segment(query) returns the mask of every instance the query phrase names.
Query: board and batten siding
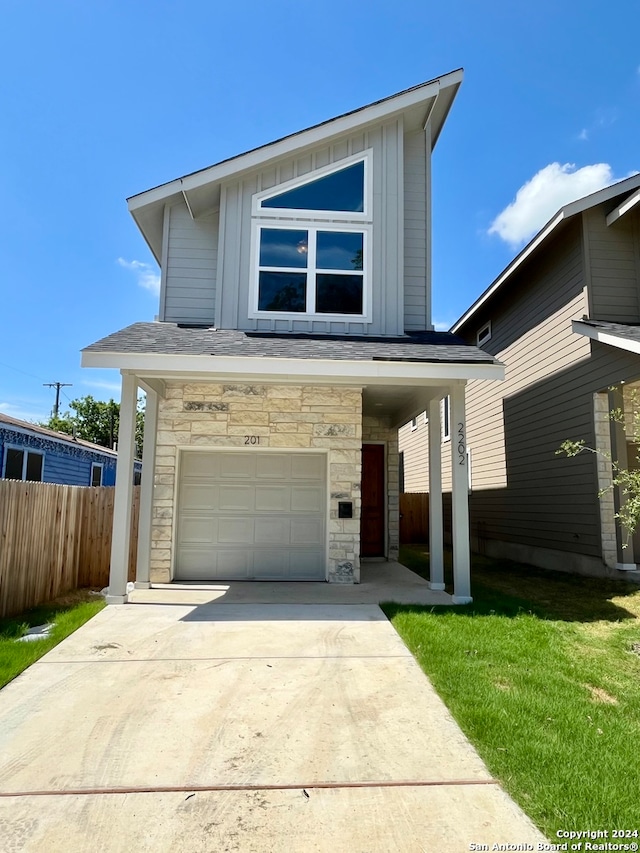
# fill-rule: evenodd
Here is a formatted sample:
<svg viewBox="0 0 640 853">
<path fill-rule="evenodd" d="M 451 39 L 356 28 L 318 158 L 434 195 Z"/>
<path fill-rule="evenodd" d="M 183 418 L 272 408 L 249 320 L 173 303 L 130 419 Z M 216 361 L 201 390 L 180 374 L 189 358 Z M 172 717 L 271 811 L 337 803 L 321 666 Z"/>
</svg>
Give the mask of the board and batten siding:
<svg viewBox="0 0 640 853">
<path fill-rule="evenodd" d="M 606 223 L 607 206 L 601 205 L 583 213 L 586 257 L 590 271 L 590 318 L 623 323 L 636 323 L 640 321 L 640 212 L 631 212 L 608 227 Z"/>
<path fill-rule="evenodd" d="M 403 223 L 404 198 L 403 163 L 403 122 L 398 119 L 323 146 L 223 185 L 221 193 L 219 254 L 220 260 L 217 324 L 220 328 L 264 331 L 348 334 L 398 334 L 403 332 L 403 310 L 402 277 L 404 268 Z M 250 250 L 252 230 L 252 199 L 255 194 L 368 149 L 372 149 L 373 184 L 372 243 L 372 322 L 307 319 L 250 318 L 249 312 L 252 278 Z M 295 223 L 295 219 L 287 217 L 286 222 Z M 330 221 L 323 220 L 330 228 Z"/>
<path fill-rule="evenodd" d="M 426 143 L 424 131 L 405 134 L 404 141 L 404 327 L 406 331 L 426 329 L 429 321 L 427 302 L 427 179 Z"/>
<path fill-rule="evenodd" d="M 163 262 L 160 305 L 160 319 L 168 322 L 214 324 L 216 291 L 219 215 L 218 211 L 192 220 L 184 201 L 165 207 L 165 257 Z"/>
</svg>

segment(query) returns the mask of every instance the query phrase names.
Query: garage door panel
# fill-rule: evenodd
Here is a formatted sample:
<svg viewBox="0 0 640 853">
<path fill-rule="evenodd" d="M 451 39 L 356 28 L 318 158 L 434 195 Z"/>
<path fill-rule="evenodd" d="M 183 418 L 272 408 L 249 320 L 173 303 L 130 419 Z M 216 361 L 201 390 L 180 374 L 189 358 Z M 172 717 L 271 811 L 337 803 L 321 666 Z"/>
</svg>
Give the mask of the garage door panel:
<svg viewBox="0 0 640 853">
<path fill-rule="evenodd" d="M 184 482 L 181 491 L 181 510 L 188 510 L 217 509 L 218 505 L 219 491 L 218 486 L 210 483 L 202 483 Z"/>
<path fill-rule="evenodd" d="M 284 544 L 288 545 L 290 541 L 290 523 L 288 518 L 281 518 L 256 518 L 254 524 L 254 528 L 255 544 L 261 545 L 266 544 Z"/>
<path fill-rule="evenodd" d="M 184 517 L 181 522 L 180 539 L 186 545 L 200 543 L 212 545 L 217 541 L 218 535 L 218 519 L 210 516 L 192 516 L 190 517 Z"/>
<path fill-rule="evenodd" d="M 315 454 L 291 454 L 291 475 L 292 479 L 297 479 L 320 480 L 324 482 L 326 475 L 326 459 L 323 455 Z"/>
<path fill-rule="evenodd" d="M 190 453 L 184 454 L 181 458 L 181 475 L 187 477 L 191 476 L 212 478 L 219 476 L 219 455 L 207 453 Z"/>
<path fill-rule="evenodd" d="M 264 486 L 258 485 L 255 489 L 255 511 L 277 512 L 276 511 L 288 512 L 290 508 L 290 497 L 291 489 L 287 486 Z"/>
<path fill-rule="evenodd" d="M 223 484 L 220 488 L 218 507 L 221 511 L 243 512 L 247 513 L 253 511 L 255 490 L 253 486 L 249 485 L 235 485 Z"/>
<path fill-rule="evenodd" d="M 254 562 L 254 573 L 256 578 L 262 580 L 286 578 L 290 576 L 290 557 L 289 552 L 282 549 L 274 551 L 262 551 L 259 556 L 257 554 Z"/>
<path fill-rule="evenodd" d="M 253 518 L 236 517 L 224 517 L 219 519 L 218 534 L 218 542 L 224 544 L 234 544 L 252 546 L 254 539 L 254 522 Z"/>
<path fill-rule="evenodd" d="M 290 564 L 290 571 L 292 575 L 299 579 L 310 580 L 316 580 L 320 577 L 324 577 L 324 559 L 322 555 L 305 551 L 290 550 L 289 554 Z"/>
<path fill-rule="evenodd" d="M 289 455 L 278 453 L 264 453 L 256 458 L 256 479 L 287 480 L 290 476 L 290 468 L 291 464 Z"/>
<path fill-rule="evenodd" d="M 290 528 L 290 541 L 292 545 L 322 546 L 324 537 L 324 528 L 322 524 L 319 520 L 311 518 L 292 518 Z"/>
<path fill-rule="evenodd" d="M 229 580 L 234 579 L 246 579 L 251 577 L 250 569 L 250 565 L 253 555 L 246 551 L 234 550 L 224 550 L 222 549 L 217 552 L 217 571 L 218 577 L 224 578 Z"/>
<path fill-rule="evenodd" d="M 292 486 L 291 489 L 291 508 L 293 512 L 306 512 L 322 513 L 324 506 L 324 490 L 319 486 L 301 487 Z"/>
<path fill-rule="evenodd" d="M 254 454 L 248 453 L 220 453 L 220 458 L 219 475 L 222 480 L 229 479 L 254 479 L 256 462 Z"/>
</svg>

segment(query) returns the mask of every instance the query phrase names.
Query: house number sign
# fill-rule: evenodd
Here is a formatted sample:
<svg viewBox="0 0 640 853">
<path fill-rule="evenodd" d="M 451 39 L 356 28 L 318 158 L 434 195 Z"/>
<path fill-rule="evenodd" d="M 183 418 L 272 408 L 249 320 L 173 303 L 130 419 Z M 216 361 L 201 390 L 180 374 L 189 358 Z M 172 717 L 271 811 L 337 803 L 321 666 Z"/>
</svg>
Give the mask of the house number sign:
<svg viewBox="0 0 640 853">
<path fill-rule="evenodd" d="M 244 443 L 246 445 L 257 445 L 260 443 L 259 436 L 255 435 L 244 435 L 245 440 Z"/>
<path fill-rule="evenodd" d="M 458 434 L 458 444 L 457 448 L 459 460 L 458 465 L 465 465 L 466 453 L 465 428 L 464 422 L 459 422 L 457 436 Z"/>
</svg>

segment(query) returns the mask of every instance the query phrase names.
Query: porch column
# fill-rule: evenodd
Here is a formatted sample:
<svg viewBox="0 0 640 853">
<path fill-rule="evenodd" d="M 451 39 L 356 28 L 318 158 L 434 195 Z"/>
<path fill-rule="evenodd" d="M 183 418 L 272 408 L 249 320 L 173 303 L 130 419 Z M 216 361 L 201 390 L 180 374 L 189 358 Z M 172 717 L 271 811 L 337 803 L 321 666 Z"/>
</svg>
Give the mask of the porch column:
<svg viewBox="0 0 640 853">
<path fill-rule="evenodd" d="M 109 589 L 106 599 L 108 604 L 123 604 L 127 602 L 127 594 L 126 590 L 128 575 L 133 479 L 137 393 L 137 384 L 135 376 L 123 373 L 118 438 L 118 452 L 112 536 Z"/>
<path fill-rule="evenodd" d="M 623 415 L 621 420 L 610 418 L 611 459 L 617 465 L 619 469 L 628 469 L 629 465 L 625 419 L 625 405 L 623 385 L 609 389 L 608 396 L 609 412 L 619 412 Z M 630 571 L 636 570 L 633 539 L 622 526 L 619 518 L 615 517 L 617 556 L 616 569 Z M 628 500 L 621 486 L 614 486 L 613 491 L 615 513 L 617 514 Z"/>
<path fill-rule="evenodd" d="M 450 413 L 452 488 L 452 529 L 454 592 L 452 598 L 453 604 L 464 604 L 472 602 L 470 583 L 470 540 L 468 494 L 468 472 L 465 407 L 465 384 L 452 386 L 450 396 Z"/>
<path fill-rule="evenodd" d="M 142 478 L 141 485 L 137 553 L 136 576 L 135 587 L 141 589 L 150 589 L 150 560 L 154 485 L 155 477 L 155 463 L 157 436 L 158 394 L 147 388 L 144 424 L 144 439 L 142 463 Z"/>
<path fill-rule="evenodd" d="M 441 401 L 437 399 L 429 401 L 428 416 L 428 449 L 429 471 L 429 555 L 430 575 L 429 588 L 436 590 L 445 590 L 444 577 L 443 521 L 441 450 L 441 424 L 440 411 Z"/>
</svg>

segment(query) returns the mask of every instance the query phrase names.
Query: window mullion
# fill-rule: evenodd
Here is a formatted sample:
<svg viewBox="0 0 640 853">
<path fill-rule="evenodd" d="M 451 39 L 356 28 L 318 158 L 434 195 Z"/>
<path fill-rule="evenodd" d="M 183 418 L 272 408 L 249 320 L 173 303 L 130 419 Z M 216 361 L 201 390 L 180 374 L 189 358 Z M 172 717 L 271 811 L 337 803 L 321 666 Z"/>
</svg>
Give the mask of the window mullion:
<svg viewBox="0 0 640 853">
<path fill-rule="evenodd" d="M 317 254 L 316 250 L 317 236 L 318 228 L 309 228 L 308 233 L 307 281 L 307 313 L 311 314 L 315 314 L 316 310 L 316 260 Z"/>
</svg>

